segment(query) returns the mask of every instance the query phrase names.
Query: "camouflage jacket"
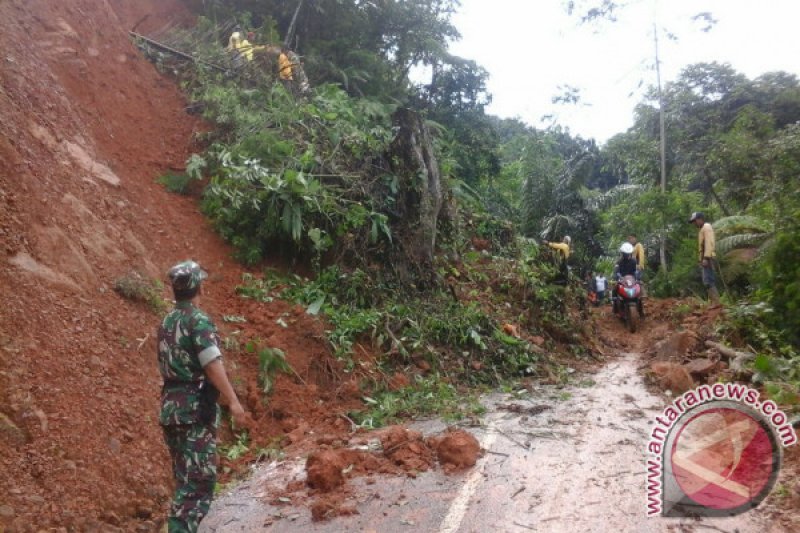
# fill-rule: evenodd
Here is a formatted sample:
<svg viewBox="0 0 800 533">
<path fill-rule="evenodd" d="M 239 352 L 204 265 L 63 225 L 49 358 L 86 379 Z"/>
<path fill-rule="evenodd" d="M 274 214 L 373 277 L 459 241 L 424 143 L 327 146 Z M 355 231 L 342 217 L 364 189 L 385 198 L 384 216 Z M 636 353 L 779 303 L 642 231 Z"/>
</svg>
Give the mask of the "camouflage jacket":
<svg viewBox="0 0 800 533">
<path fill-rule="evenodd" d="M 161 399 L 160 425 L 190 424 L 200 422 L 201 391 L 205 384 L 204 366 L 221 356 L 219 348 L 219 338 L 212 320 L 202 311 L 193 306 L 190 301 L 178 302 L 175 308 L 163 320 L 158 331 L 158 364 L 164 383 Z"/>
</svg>

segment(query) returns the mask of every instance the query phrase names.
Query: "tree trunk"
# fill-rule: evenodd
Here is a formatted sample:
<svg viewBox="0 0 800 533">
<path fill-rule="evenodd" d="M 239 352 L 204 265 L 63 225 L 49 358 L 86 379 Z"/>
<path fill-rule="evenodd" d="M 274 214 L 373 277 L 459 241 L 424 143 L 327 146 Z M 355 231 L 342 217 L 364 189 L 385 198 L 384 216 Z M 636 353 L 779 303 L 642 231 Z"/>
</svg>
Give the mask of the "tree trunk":
<svg viewBox="0 0 800 533">
<path fill-rule="evenodd" d="M 401 236 L 408 253 L 413 257 L 423 274 L 425 270 L 433 271 L 431 267 L 435 251 L 437 232 L 437 225 L 442 209 L 444 196 L 439 167 L 435 157 L 430 132 L 421 117 L 416 113 L 407 109 L 399 109 L 392 118 L 398 132 L 390 147 L 389 159 L 393 170 L 397 175 L 400 187 L 399 208 L 407 234 Z"/>
</svg>

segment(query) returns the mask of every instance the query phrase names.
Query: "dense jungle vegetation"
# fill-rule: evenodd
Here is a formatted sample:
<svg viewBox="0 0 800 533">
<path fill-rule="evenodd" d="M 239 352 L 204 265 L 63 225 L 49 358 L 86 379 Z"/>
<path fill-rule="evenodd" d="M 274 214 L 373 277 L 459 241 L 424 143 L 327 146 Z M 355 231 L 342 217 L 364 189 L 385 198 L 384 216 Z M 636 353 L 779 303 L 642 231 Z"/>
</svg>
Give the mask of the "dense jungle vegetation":
<svg viewBox="0 0 800 533">
<path fill-rule="evenodd" d="M 577 280 L 595 269 L 609 273 L 620 243 L 633 232 L 648 250 L 647 278 L 652 296 L 703 296 L 697 266 L 696 229 L 686 222 L 691 211 L 703 211 L 716 228 L 727 317 L 720 331 L 732 344 L 748 344 L 762 355 L 756 361 L 759 379 L 800 380 L 800 87 L 795 75 L 776 71 L 750 80 L 729 64 L 694 64 L 665 86 L 667 191 L 659 190 L 659 105 L 655 87 L 637 107 L 633 126 L 601 146 L 557 126 L 544 130 L 486 114 L 488 71 L 470 59 L 452 56 L 446 44 L 459 36 L 451 20 L 457 0 L 410 0 L 404 2 L 211 0 L 194 3 L 201 29 L 183 38 L 198 57 L 218 58 L 235 23 L 254 32 L 254 44 L 285 44 L 300 57 L 311 88 L 306 95 L 295 94 L 276 81 L 275 58 L 263 53 L 234 76 L 196 65 L 177 65 L 160 56 L 163 66 L 178 73 L 189 96 L 215 128 L 206 137 L 208 151 L 189 160 L 186 175 L 165 178 L 167 185 L 182 191 L 196 179 L 209 178 L 203 192 L 203 208 L 245 263 L 254 264 L 277 252 L 310 264 L 315 280 L 269 278 L 244 280 L 241 292 L 249 297 L 270 298 L 278 292 L 328 316 L 332 347 L 344 357 L 359 335 L 371 335 L 384 352 L 407 362 L 422 357 L 436 368 L 479 382 L 498 382 L 506 376 L 534 373 L 545 356 L 537 346 L 502 331 L 503 323 L 521 324 L 531 334 L 577 344 L 579 329 L 569 311 L 581 298 Z M 415 140 L 432 148 L 420 168 L 397 141 L 405 108 L 424 119 Z M 556 261 L 536 243 L 566 236 L 573 237 L 572 283 L 558 286 Z M 435 213 L 425 212 L 427 184 L 436 177 L 441 190 Z M 413 67 L 426 67 L 431 77 L 417 84 L 408 76 Z M 663 264 L 658 250 L 663 241 L 666 253 Z"/>
</svg>

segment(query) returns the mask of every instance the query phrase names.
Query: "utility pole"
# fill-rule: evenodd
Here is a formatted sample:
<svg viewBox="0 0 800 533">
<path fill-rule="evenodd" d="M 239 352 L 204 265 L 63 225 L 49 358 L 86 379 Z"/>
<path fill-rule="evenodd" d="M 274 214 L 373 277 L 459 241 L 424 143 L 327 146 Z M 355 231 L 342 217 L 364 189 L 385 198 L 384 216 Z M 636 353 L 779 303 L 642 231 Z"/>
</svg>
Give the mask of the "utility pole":
<svg viewBox="0 0 800 533">
<path fill-rule="evenodd" d="M 665 126 L 664 99 L 663 99 L 660 69 L 660 61 L 658 43 L 658 32 L 656 20 L 654 17 L 653 30 L 654 34 L 655 56 L 655 63 L 657 79 L 659 110 L 660 136 L 660 186 L 662 194 L 666 194 L 666 149 Z M 660 237 L 660 268 L 663 272 L 667 272 L 666 253 L 666 244 L 665 229 L 662 227 L 662 233 Z"/>
</svg>

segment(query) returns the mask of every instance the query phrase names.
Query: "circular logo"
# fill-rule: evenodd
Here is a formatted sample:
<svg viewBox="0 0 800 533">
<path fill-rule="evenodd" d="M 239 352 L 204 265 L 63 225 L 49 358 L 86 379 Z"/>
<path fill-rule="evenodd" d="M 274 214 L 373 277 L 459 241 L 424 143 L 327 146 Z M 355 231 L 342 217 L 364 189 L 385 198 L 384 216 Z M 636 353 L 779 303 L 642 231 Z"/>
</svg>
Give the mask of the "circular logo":
<svg viewBox="0 0 800 533">
<path fill-rule="evenodd" d="M 769 494 L 777 477 L 780 461 L 780 452 L 773 433 L 763 420 L 738 407 L 712 407 L 691 415 L 678 430 L 670 451 L 670 460 L 675 481 L 686 496 L 696 504 L 709 509 L 735 512 L 745 508 L 754 508 Z"/>
</svg>

